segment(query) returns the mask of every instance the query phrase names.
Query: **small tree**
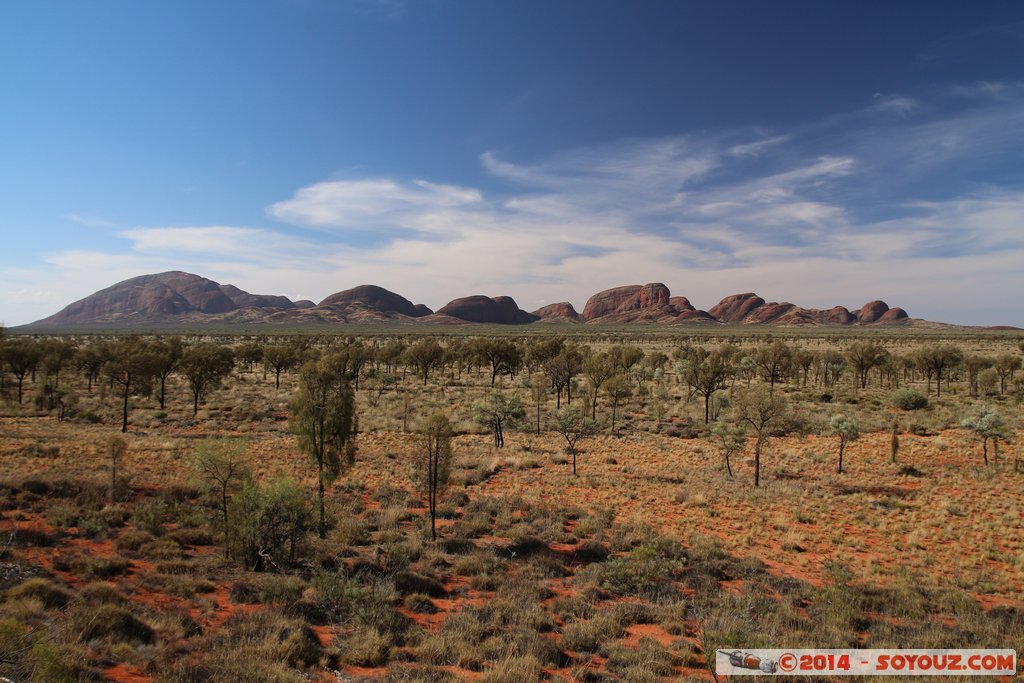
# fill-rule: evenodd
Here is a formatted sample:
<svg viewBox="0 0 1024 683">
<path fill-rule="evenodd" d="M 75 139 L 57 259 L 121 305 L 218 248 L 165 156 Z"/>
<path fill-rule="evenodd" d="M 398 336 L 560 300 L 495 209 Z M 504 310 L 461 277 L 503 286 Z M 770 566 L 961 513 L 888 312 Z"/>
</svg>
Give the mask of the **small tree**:
<svg viewBox="0 0 1024 683">
<path fill-rule="evenodd" d="M 5 342 L 3 346 L 3 358 L 11 372 L 15 375 L 17 382 L 18 403 L 21 404 L 23 400 L 23 385 L 25 377 L 34 370 L 42 358 L 42 347 L 34 339 L 26 338 L 21 338 Z"/>
<path fill-rule="evenodd" d="M 127 444 L 125 440 L 118 436 L 113 436 L 108 440 L 106 449 L 110 464 L 111 477 L 110 494 L 111 505 L 117 502 L 118 482 L 117 477 L 119 465 L 127 453 Z"/>
<path fill-rule="evenodd" d="M 703 397 L 704 401 L 704 421 L 706 425 L 709 421 L 711 397 L 718 391 L 725 388 L 727 380 L 731 371 L 731 354 L 728 348 L 692 357 L 683 363 L 683 379 L 693 392 Z M 759 355 L 772 370 L 771 377 L 777 378 L 784 354 L 773 345 L 770 349 L 775 349 L 778 353 L 760 353 Z M 780 348 L 789 350 L 784 345 Z"/>
<path fill-rule="evenodd" d="M 591 418 L 596 420 L 596 409 L 599 391 L 603 384 L 616 374 L 617 368 L 611 355 L 606 352 L 589 356 L 582 362 L 582 372 L 589 382 L 591 390 Z"/>
<path fill-rule="evenodd" d="M 547 397 L 550 385 L 547 379 L 542 374 L 532 374 L 530 381 L 531 394 L 535 402 L 536 434 L 541 434 L 541 410 L 543 400 Z"/>
<path fill-rule="evenodd" d="M 453 433 L 452 425 L 444 413 L 437 413 L 427 419 L 421 430 L 421 443 L 416 464 L 416 474 L 422 488 L 428 494 L 428 506 L 431 524 L 431 537 L 436 540 L 437 503 L 440 496 L 448 485 L 452 458 L 452 449 L 451 444 Z"/>
<path fill-rule="evenodd" d="M 91 394 L 93 383 L 98 379 L 107 360 L 107 348 L 105 344 L 97 342 L 93 342 L 77 350 L 74 362 L 77 369 L 83 373 L 87 380 L 87 392 Z"/>
<path fill-rule="evenodd" d="M 199 404 L 207 393 L 217 387 L 225 376 L 231 373 L 234 365 L 234 355 L 231 349 L 212 343 L 202 343 L 194 346 L 185 351 L 180 362 L 180 372 L 188 381 L 193 400 L 193 415 L 197 414 Z"/>
<path fill-rule="evenodd" d="M 134 394 L 148 394 L 159 365 L 159 357 L 150 346 L 137 337 L 130 337 L 116 341 L 110 347 L 109 358 L 105 366 L 105 370 L 111 381 L 121 386 L 122 402 L 122 433 L 127 432 L 129 405 L 129 397 Z"/>
<path fill-rule="evenodd" d="M 231 546 L 231 531 L 229 513 L 230 498 L 235 489 L 249 479 L 250 475 L 245 457 L 245 442 L 236 440 L 206 438 L 195 447 L 194 465 L 199 474 L 209 485 L 215 489 L 218 497 L 218 506 L 221 510 L 225 537 L 225 553 Z"/>
<path fill-rule="evenodd" d="M 972 431 L 981 441 L 983 449 L 984 464 L 988 466 L 988 444 L 990 440 L 995 442 L 1000 438 L 1006 438 L 1006 431 L 1002 417 L 994 406 L 988 405 L 979 405 L 975 410 L 961 421 L 961 426 Z"/>
<path fill-rule="evenodd" d="M 851 344 L 847 349 L 846 356 L 856 375 L 857 387 L 866 388 L 869 374 L 871 370 L 884 364 L 889 355 L 887 350 L 880 344 L 872 341 L 862 342 L 857 341 Z"/>
<path fill-rule="evenodd" d="M 842 475 L 843 469 L 843 458 L 845 449 L 848 443 L 857 440 L 860 436 L 860 430 L 857 421 L 853 418 L 840 414 L 836 414 L 831 417 L 830 422 L 830 432 L 839 438 L 839 451 L 837 472 Z"/>
<path fill-rule="evenodd" d="M 610 427 L 610 433 L 614 435 L 618 407 L 622 401 L 628 398 L 632 395 L 632 390 L 629 383 L 624 375 L 619 374 L 612 377 L 605 384 L 605 391 L 612 404 Z"/>
<path fill-rule="evenodd" d="M 235 532 L 232 537 L 233 554 L 243 562 L 247 569 L 258 572 L 285 562 L 292 563 L 296 559 L 298 548 L 313 527 L 313 515 L 308 502 L 308 496 L 294 479 L 276 478 L 261 484 L 247 481 L 230 502 L 230 518 L 235 520 Z"/>
<path fill-rule="evenodd" d="M 566 442 L 572 458 L 572 465 L 573 475 L 577 476 L 577 445 L 580 440 L 596 433 L 597 427 L 595 421 L 588 417 L 575 406 L 570 405 L 560 409 L 556 412 L 553 422 L 554 431 L 562 435 Z"/>
<path fill-rule="evenodd" d="M 159 404 L 162 411 L 165 407 L 166 380 L 178 367 L 185 352 L 184 346 L 180 337 L 175 336 L 165 340 L 158 341 L 153 349 L 156 356 L 155 363 L 155 375 L 160 380 L 159 395 Z"/>
<path fill-rule="evenodd" d="M 791 348 L 779 339 L 768 345 L 757 348 L 754 355 L 754 359 L 764 381 L 769 382 L 769 393 L 774 395 L 774 387 L 777 382 L 782 381 L 790 370 L 793 360 L 793 353 Z"/>
<path fill-rule="evenodd" d="M 318 532 L 321 538 L 326 538 L 326 514 L 324 500 L 325 489 L 354 458 L 354 438 L 357 428 L 354 395 L 350 382 L 334 367 L 329 356 L 317 361 L 309 361 L 300 372 L 299 390 L 291 404 L 290 426 L 298 438 L 300 448 L 308 454 L 317 468 L 317 487 L 319 503 L 319 517 Z"/>
<path fill-rule="evenodd" d="M 423 386 L 427 384 L 430 371 L 435 368 L 440 366 L 445 356 L 443 347 L 434 338 L 425 338 L 415 343 L 405 351 L 405 360 L 407 364 L 414 368 L 415 373 L 423 379 Z"/>
<path fill-rule="evenodd" d="M 280 377 L 282 373 L 295 367 L 299 364 L 301 357 L 298 349 L 293 344 L 278 344 L 266 346 L 263 350 L 263 360 L 264 366 L 273 370 L 275 375 L 275 388 L 280 389 Z"/>
<path fill-rule="evenodd" d="M 759 486 L 760 481 L 761 451 L 771 436 L 783 436 L 791 430 L 792 424 L 786 399 L 781 395 L 774 395 L 761 384 L 746 390 L 738 391 L 733 406 L 736 422 L 744 423 L 752 428 L 755 438 L 755 487 Z"/>
<path fill-rule="evenodd" d="M 742 451 L 746 444 L 746 424 L 740 423 L 729 425 L 722 423 L 718 423 L 711 429 L 711 437 L 722 453 L 730 477 L 734 476 L 731 467 L 731 458 Z"/>
<path fill-rule="evenodd" d="M 493 391 L 486 403 L 480 403 L 473 406 L 474 418 L 477 423 L 490 429 L 494 437 L 495 446 L 501 448 L 504 444 L 504 429 L 525 417 L 525 411 L 518 396 L 509 396 L 499 391 Z"/>
</svg>

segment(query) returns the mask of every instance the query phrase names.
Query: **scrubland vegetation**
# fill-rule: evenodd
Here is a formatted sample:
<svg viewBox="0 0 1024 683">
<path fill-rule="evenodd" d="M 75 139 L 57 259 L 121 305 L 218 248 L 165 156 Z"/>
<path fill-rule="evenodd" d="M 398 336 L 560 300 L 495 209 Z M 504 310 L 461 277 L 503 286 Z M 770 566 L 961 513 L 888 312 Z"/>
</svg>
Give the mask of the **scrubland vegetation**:
<svg viewBox="0 0 1024 683">
<path fill-rule="evenodd" d="M 716 647 L 1019 647 L 1024 641 L 1024 473 L 1020 428 L 1024 383 L 1022 338 L 1011 336 L 818 336 L 586 333 L 554 328 L 541 336 L 379 333 L 360 337 L 4 337 L 0 342 L 0 675 L 15 681 L 449 681 L 609 681 L 708 680 Z"/>
</svg>

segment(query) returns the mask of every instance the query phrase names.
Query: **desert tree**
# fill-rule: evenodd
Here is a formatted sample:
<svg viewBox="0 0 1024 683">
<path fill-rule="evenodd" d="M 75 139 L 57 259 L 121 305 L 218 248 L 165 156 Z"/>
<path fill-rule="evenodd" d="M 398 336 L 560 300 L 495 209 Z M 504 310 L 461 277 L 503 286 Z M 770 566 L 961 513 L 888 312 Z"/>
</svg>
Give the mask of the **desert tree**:
<svg viewBox="0 0 1024 683">
<path fill-rule="evenodd" d="M 199 404 L 209 392 L 219 386 L 224 377 L 230 374 L 234 366 L 234 352 L 229 348 L 215 343 L 205 342 L 194 345 L 185 351 L 180 362 L 180 373 L 187 379 L 193 400 L 193 415 L 197 414 Z"/>
<path fill-rule="evenodd" d="M 1012 382 L 1015 372 L 1021 369 L 1022 365 L 1022 361 L 1021 357 L 1008 353 L 1002 353 L 995 358 L 993 366 L 998 374 L 1000 387 L 999 391 L 1000 395 L 1005 394 L 1008 380 Z"/>
<path fill-rule="evenodd" d="M 425 338 L 416 342 L 407 348 L 404 354 L 405 364 L 412 367 L 416 375 L 422 378 L 424 387 L 427 383 L 430 371 L 436 368 L 440 368 L 445 356 L 444 348 L 435 338 Z"/>
<path fill-rule="evenodd" d="M 124 438 L 117 436 L 111 436 L 106 443 L 106 452 L 110 465 L 110 501 L 112 505 L 118 502 L 118 471 L 121 463 L 127 454 L 128 445 Z"/>
<path fill-rule="evenodd" d="M 607 351 L 615 368 L 622 373 L 628 375 L 633 368 L 644 359 L 645 354 L 643 350 L 636 346 L 619 344 L 612 347 Z"/>
<path fill-rule="evenodd" d="M 562 435 L 566 442 L 571 455 L 573 476 L 577 476 L 577 445 L 581 439 L 591 436 L 597 432 L 597 424 L 582 411 L 578 407 L 569 405 L 556 411 L 552 424 L 553 430 Z"/>
<path fill-rule="evenodd" d="M 565 347 L 565 337 L 553 337 L 542 339 L 532 340 L 527 343 L 524 355 L 524 361 L 526 366 L 531 372 L 543 370 L 545 363 L 559 355 Z"/>
<path fill-rule="evenodd" d="M 250 340 L 239 345 L 236 352 L 237 358 L 246 365 L 246 373 L 253 373 L 255 366 L 263 361 L 264 344 L 257 340 Z"/>
<path fill-rule="evenodd" d="M 753 356 L 761 375 L 762 380 L 769 383 L 769 393 L 774 394 L 775 383 L 782 381 L 790 371 L 793 361 L 793 351 L 789 346 L 780 340 L 776 340 L 771 343 L 757 348 Z"/>
<path fill-rule="evenodd" d="M 344 467 L 350 465 L 354 456 L 354 439 L 357 429 L 354 394 L 351 384 L 328 355 L 316 361 L 308 361 L 300 371 L 298 391 L 291 403 L 290 427 L 298 439 L 300 448 L 310 457 L 317 469 L 317 492 L 319 504 L 318 532 L 321 538 L 326 538 L 326 513 L 324 501 L 325 488 L 338 477 Z"/>
<path fill-rule="evenodd" d="M 113 383 L 119 386 L 122 399 L 122 433 L 127 432 L 130 395 L 137 394 L 148 394 L 159 364 L 159 357 L 148 343 L 135 336 L 131 336 L 116 341 L 110 345 L 108 359 L 105 365 L 105 373 Z"/>
<path fill-rule="evenodd" d="M 757 364 L 753 357 L 747 353 L 741 353 L 739 358 L 736 363 L 735 368 L 735 374 L 742 378 L 749 389 L 752 379 L 757 375 Z"/>
<path fill-rule="evenodd" d="M 711 397 L 718 391 L 725 388 L 731 371 L 731 360 L 732 354 L 729 348 L 722 348 L 709 353 L 697 354 L 681 365 L 682 377 L 693 393 L 700 395 L 704 402 L 704 421 L 706 425 L 709 421 Z"/>
<path fill-rule="evenodd" d="M 401 362 L 406 349 L 406 344 L 402 340 L 392 339 L 379 346 L 376 351 L 376 358 L 378 362 L 385 364 L 385 371 L 390 374 L 396 372 Z"/>
<path fill-rule="evenodd" d="M 581 347 L 574 345 L 565 345 L 557 355 L 544 362 L 543 367 L 556 392 L 556 408 L 561 408 L 561 397 L 564 389 L 567 395 L 567 403 L 571 405 L 571 398 L 572 380 L 581 372 L 584 358 L 584 353 Z"/>
<path fill-rule="evenodd" d="M 504 447 L 504 433 L 506 429 L 525 417 L 525 411 L 519 397 L 515 395 L 508 395 L 500 391 L 492 391 L 487 401 L 475 404 L 473 408 L 474 420 L 479 424 L 486 427 L 492 432 L 494 439 L 494 445 L 499 448 Z"/>
<path fill-rule="evenodd" d="M 760 481 L 761 459 L 762 450 L 771 436 L 782 436 L 791 431 L 793 425 L 788 403 L 784 396 L 773 394 L 762 385 L 736 392 L 733 402 L 733 411 L 736 422 L 749 426 L 755 438 L 754 446 L 755 452 L 755 474 L 754 485 L 759 486 Z"/>
<path fill-rule="evenodd" d="M 817 354 L 813 351 L 801 348 L 795 348 L 792 353 L 792 361 L 791 365 L 797 382 L 803 386 L 807 386 L 811 368 L 817 360 Z"/>
<path fill-rule="evenodd" d="M 732 457 L 740 453 L 745 448 L 747 437 L 745 423 L 727 424 L 719 421 L 710 431 L 710 439 L 719 449 L 724 459 L 729 477 L 734 477 L 730 462 Z"/>
<path fill-rule="evenodd" d="M 165 409 L 166 382 L 170 375 L 176 371 L 185 353 L 185 349 L 182 339 L 176 335 L 165 339 L 156 341 L 153 345 L 153 350 L 157 357 L 156 366 L 156 377 L 160 383 L 158 397 L 161 410 Z"/>
<path fill-rule="evenodd" d="M 452 461 L 452 448 L 453 428 L 447 416 L 442 413 L 436 413 L 427 419 L 420 430 L 420 442 L 415 462 L 416 478 L 427 495 L 431 527 L 431 537 L 436 540 L 436 524 L 438 500 L 448 485 Z"/>
<path fill-rule="evenodd" d="M 866 388 L 870 371 L 884 364 L 888 356 L 888 352 L 881 344 L 871 341 L 855 341 L 847 348 L 846 357 L 850 365 L 854 370 L 857 384 L 861 389 Z"/>
<path fill-rule="evenodd" d="M 839 382 L 847 367 L 847 363 L 844 355 L 834 350 L 826 350 L 818 356 L 817 362 L 821 372 L 822 382 L 825 387 L 830 387 Z"/>
<path fill-rule="evenodd" d="M 535 373 L 530 376 L 530 388 L 532 397 L 535 403 L 535 426 L 536 434 L 541 434 L 541 410 L 543 401 L 547 397 L 550 387 L 550 383 L 543 374 Z"/>
<path fill-rule="evenodd" d="M 961 420 L 960 426 L 969 430 L 981 441 L 983 453 L 984 464 L 988 466 L 988 445 L 990 440 L 997 444 L 1000 438 L 1006 439 L 1008 434 L 1002 417 L 996 408 L 991 405 L 983 404 L 977 406 L 973 411 Z"/>
<path fill-rule="evenodd" d="M 74 361 L 76 367 L 85 377 L 87 381 L 87 391 L 91 393 L 94 382 L 100 377 L 104 364 L 107 359 L 107 348 L 105 343 L 99 342 L 93 342 L 79 348 L 76 354 Z"/>
<path fill-rule="evenodd" d="M 605 388 L 606 394 L 611 403 L 611 410 L 610 433 L 614 435 L 617 415 L 617 410 L 621 402 L 632 395 L 632 390 L 625 376 L 621 374 L 617 374 L 607 380 L 605 384 Z"/>
<path fill-rule="evenodd" d="M 473 355 L 480 361 L 487 364 L 491 370 L 490 386 L 494 386 L 496 379 L 499 375 L 513 376 L 518 372 L 523 360 L 523 354 L 521 348 L 512 340 L 501 338 L 478 338 L 471 345 Z"/>
<path fill-rule="evenodd" d="M 23 387 L 25 378 L 33 371 L 40 361 L 42 350 L 38 342 L 30 338 L 16 338 L 3 343 L 3 355 L 5 363 L 17 381 L 17 389 L 18 403 L 21 404 L 23 400 Z"/>
<path fill-rule="evenodd" d="M 857 440 L 860 436 L 860 430 L 858 422 L 854 418 L 841 414 L 836 414 L 831 417 L 829 424 L 829 432 L 838 437 L 839 441 L 838 463 L 837 470 L 839 474 L 843 474 L 843 461 L 845 449 L 850 442 Z"/>
<path fill-rule="evenodd" d="M 965 354 L 963 360 L 963 366 L 967 373 L 968 384 L 971 396 L 976 398 L 979 394 L 978 379 L 980 372 L 993 366 L 994 362 L 991 358 L 982 355 L 974 354 Z"/>
<path fill-rule="evenodd" d="M 314 526 L 313 517 L 307 494 L 297 482 L 288 478 L 275 478 L 262 483 L 246 480 L 230 502 L 230 517 L 234 522 L 234 530 L 231 538 L 233 553 L 250 571 L 260 572 L 286 562 L 291 563 L 295 561 L 299 547 Z"/>
<path fill-rule="evenodd" d="M 241 440 L 206 438 L 197 444 L 194 456 L 194 467 L 199 476 L 216 492 L 218 507 L 221 513 L 225 537 L 225 552 L 231 547 L 231 530 L 229 512 L 230 497 L 250 476 L 248 464 L 245 454 L 247 444 Z"/>
<path fill-rule="evenodd" d="M 929 382 L 933 375 L 936 380 L 936 396 L 941 396 L 941 389 L 943 374 L 947 369 L 951 369 L 962 360 L 963 355 L 960 349 L 951 345 L 929 345 L 918 350 L 915 355 L 915 363 L 926 372 Z"/>
<path fill-rule="evenodd" d="M 610 353 L 602 352 L 603 353 L 592 354 L 583 360 L 582 367 L 582 374 L 589 381 L 591 398 L 591 418 L 596 420 L 596 410 L 599 392 L 603 384 L 619 371 Z"/>
<path fill-rule="evenodd" d="M 59 384 L 60 375 L 63 370 L 74 357 L 77 350 L 76 344 L 65 339 L 47 339 L 40 343 L 40 359 L 39 363 L 45 376 L 55 385 Z"/>
<path fill-rule="evenodd" d="M 274 371 L 275 379 L 275 388 L 280 388 L 280 378 L 282 373 L 290 370 L 299 365 L 301 358 L 300 350 L 295 345 L 286 343 L 287 344 L 279 344 L 267 345 L 263 350 L 263 362 L 265 367 L 268 367 Z"/>
<path fill-rule="evenodd" d="M 996 393 L 999 380 L 997 368 L 990 367 L 982 370 L 978 373 L 977 382 L 979 395 L 988 397 Z"/>
</svg>

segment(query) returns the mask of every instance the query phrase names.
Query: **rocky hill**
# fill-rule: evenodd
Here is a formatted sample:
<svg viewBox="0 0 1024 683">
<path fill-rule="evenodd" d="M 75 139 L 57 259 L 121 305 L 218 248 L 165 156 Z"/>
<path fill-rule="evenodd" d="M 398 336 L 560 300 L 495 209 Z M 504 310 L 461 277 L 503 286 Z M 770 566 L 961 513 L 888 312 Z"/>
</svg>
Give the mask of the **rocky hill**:
<svg viewBox="0 0 1024 683">
<path fill-rule="evenodd" d="M 884 301 L 872 301 L 855 310 L 840 306 L 824 309 L 804 308 L 788 302 L 768 302 L 751 292 L 728 296 L 706 311 L 696 308 L 685 296 L 673 296 L 667 286 L 661 283 L 621 286 L 605 290 L 591 296 L 580 314 L 569 301 L 551 304 L 530 313 L 520 308 L 512 297 L 475 295 L 455 299 L 435 312 L 377 285 L 362 285 L 330 295 L 317 304 L 306 300 L 294 302 L 284 296 L 250 294 L 231 284 L 223 285 L 203 277 L 178 270 L 128 279 L 73 303 L 57 313 L 26 327 L 33 329 L 116 328 L 256 324 L 287 326 L 324 326 L 385 321 L 414 324 L 484 324 L 521 325 L 535 322 L 597 325 L 646 324 L 763 325 L 788 326 L 880 326 L 928 324 L 911 319 L 903 308 L 890 308 Z"/>
</svg>

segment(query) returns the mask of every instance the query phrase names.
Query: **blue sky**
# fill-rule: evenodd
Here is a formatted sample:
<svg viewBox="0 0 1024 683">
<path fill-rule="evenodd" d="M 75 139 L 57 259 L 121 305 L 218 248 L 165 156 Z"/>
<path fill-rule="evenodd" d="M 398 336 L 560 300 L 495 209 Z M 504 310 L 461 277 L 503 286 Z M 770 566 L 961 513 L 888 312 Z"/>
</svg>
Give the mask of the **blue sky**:
<svg viewBox="0 0 1024 683">
<path fill-rule="evenodd" d="M 912 316 L 963 324 L 1024 324 L 1024 177 L 1024 5 L 1013 2 L 705 2 L 306 0 L 234 2 L 63 2 L 10 0 L 0 7 L 0 320 L 9 325 L 36 320 L 97 289 L 136 274 L 185 269 L 250 291 L 316 299 L 360 283 L 376 283 L 436 308 L 456 296 L 512 294 L 524 309 L 567 299 L 580 308 L 591 293 L 616 285 L 660 281 L 704 309 L 728 294 L 753 290 L 769 300 L 853 308 L 877 297 L 908 309 Z"/>
</svg>

